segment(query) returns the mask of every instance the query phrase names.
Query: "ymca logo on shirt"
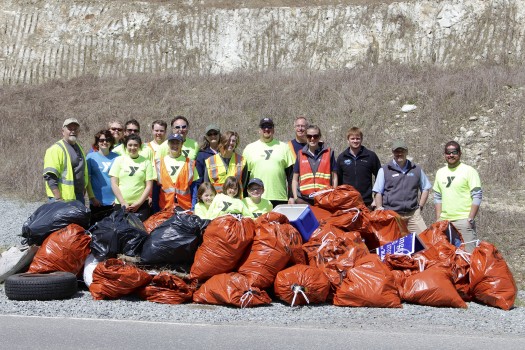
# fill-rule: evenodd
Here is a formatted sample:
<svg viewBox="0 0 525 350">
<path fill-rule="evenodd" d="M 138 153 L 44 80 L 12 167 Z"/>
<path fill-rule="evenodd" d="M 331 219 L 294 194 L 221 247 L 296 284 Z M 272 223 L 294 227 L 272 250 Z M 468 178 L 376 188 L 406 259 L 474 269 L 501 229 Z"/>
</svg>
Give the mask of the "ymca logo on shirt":
<svg viewBox="0 0 525 350">
<path fill-rule="evenodd" d="M 170 167 L 172 171 L 171 170 L 170 176 L 174 176 L 178 170 L 179 168 L 179 166 L 172 166 Z"/>
<path fill-rule="evenodd" d="M 447 176 L 447 181 L 446 188 L 449 188 L 452 182 L 455 178 L 455 176 Z"/>
<path fill-rule="evenodd" d="M 232 204 L 232 203 L 224 201 L 223 200 L 223 204 L 224 206 L 221 211 L 226 211 Z"/>
<path fill-rule="evenodd" d="M 273 150 L 264 150 L 266 156 L 265 160 L 268 160 L 273 152 Z"/>
<path fill-rule="evenodd" d="M 109 169 L 112 163 L 110 162 L 101 162 L 101 166 L 103 167 L 99 167 L 103 173 L 108 173 L 109 171 Z"/>
<path fill-rule="evenodd" d="M 189 153 L 189 150 L 182 150 L 182 154 L 186 157 L 188 157 Z"/>
<path fill-rule="evenodd" d="M 136 172 L 138 169 L 139 171 L 139 167 L 133 166 L 129 166 L 130 170 L 130 172 L 129 176 L 133 176 Z"/>
</svg>

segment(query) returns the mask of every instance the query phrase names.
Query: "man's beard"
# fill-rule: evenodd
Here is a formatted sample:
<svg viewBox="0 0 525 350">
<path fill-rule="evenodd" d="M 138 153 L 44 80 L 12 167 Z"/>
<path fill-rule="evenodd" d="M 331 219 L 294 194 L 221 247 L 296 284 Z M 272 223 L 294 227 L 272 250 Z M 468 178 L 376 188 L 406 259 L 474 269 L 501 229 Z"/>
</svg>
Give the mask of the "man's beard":
<svg viewBox="0 0 525 350">
<path fill-rule="evenodd" d="M 75 136 L 69 136 L 68 139 L 69 142 L 72 143 L 76 143 L 77 141 L 77 137 Z"/>
</svg>

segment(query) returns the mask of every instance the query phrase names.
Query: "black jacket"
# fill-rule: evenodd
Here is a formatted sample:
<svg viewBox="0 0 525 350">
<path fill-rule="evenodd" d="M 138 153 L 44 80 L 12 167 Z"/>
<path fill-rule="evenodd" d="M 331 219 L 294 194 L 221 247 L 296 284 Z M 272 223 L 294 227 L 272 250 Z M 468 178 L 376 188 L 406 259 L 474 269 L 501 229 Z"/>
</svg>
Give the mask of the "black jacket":
<svg viewBox="0 0 525 350">
<path fill-rule="evenodd" d="M 338 180 L 339 184 L 347 184 L 353 186 L 356 190 L 360 192 L 364 202 L 367 206 L 371 204 L 373 200 L 372 195 L 373 177 L 375 178 L 381 166 L 380 160 L 374 152 L 367 149 L 361 145 L 361 149 L 355 158 L 350 152 L 349 147 L 339 155 L 337 159 L 337 166 Z"/>
</svg>

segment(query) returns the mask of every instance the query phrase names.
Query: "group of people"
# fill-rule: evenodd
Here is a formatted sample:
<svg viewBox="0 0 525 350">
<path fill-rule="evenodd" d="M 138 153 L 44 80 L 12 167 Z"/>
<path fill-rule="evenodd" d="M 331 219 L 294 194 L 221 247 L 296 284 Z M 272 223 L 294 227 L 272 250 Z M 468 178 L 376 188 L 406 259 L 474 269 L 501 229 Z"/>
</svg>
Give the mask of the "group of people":
<svg viewBox="0 0 525 350">
<path fill-rule="evenodd" d="M 187 136 L 191 125 L 185 116 L 176 116 L 171 121 L 169 133 L 167 123 L 159 119 L 151 124 L 152 140 L 145 144 L 140 135 L 140 123 L 132 119 L 123 124 L 112 120 L 107 128 L 95 134 L 93 144 L 87 155 L 77 141 L 80 130 L 80 122 L 73 118 L 65 119 L 62 129 L 63 138 L 47 149 L 44 161 L 44 177 L 49 200 L 78 200 L 84 203 L 85 193 L 89 198 L 92 215 L 95 221 L 120 208 L 136 213 L 143 221 L 153 213 L 162 210 L 191 210 L 201 217 L 211 219 L 226 213 L 237 213 L 247 216 L 256 217 L 280 204 L 313 204 L 312 194 L 327 188 L 345 184 L 353 186 L 361 195 L 365 204 L 372 210 L 393 210 L 406 220 L 410 232 L 420 233 L 427 227 L 420 213 L 427 201 L 431 188 L 434 192 L 436 219 L 452 221 L 462 234 L 465 242 L 477 239 L 474 221 L 482 199 L 481 184 L 477 170 L 461 162 L 461 146 L 453 140 L 445 144 L 444 155 L 447 165 L 437 171 L 433 187 L 420 166 L 407 159 L 408 147 L 402 139 L 394 141 L 392 147 L 392 160 L 382 166 L 377 154 L 362 145 L 364 133 L 357 127 L 350 128 L 347 133 L 348 148 L 336 157 L 334 150 L 323 141 L 320 126 L 309 124 L 306 117 L 300 116 L 294 119 L 295 138 L 287 143 L 274 139 L 275 125 L 271 118 L 262 118 L 259 123 L 259 139 L 245 147 L 241 154 L 238 150 L 240 135 L 234 131 L 222 132 L 216 124 L 207 126 L 201 144 Z"/>
</svg>

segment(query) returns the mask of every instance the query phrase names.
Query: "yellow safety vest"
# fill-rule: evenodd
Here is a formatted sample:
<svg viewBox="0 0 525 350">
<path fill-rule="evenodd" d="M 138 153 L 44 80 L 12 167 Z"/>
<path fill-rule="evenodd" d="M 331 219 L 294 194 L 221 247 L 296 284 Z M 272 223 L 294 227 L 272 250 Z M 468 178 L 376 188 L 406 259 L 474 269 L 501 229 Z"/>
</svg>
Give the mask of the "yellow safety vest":
<svg viewBox="0 0 525 350">
<path fill-rule="evenodd" d="M 63 200 L 75 200 L 76 198 L 74 184 L 74 174 L 69 154 L 66 148 L 65 141 L 61 140 L 46 150 L 44 161 L 44 169 L 43 174 L 54 174 L 58 179 L 58 187 Z M 78 145 L 80 149 L 82 156 L 84 159 L 84 186 L 87 187 L 89 179 L 88 174 L 86 157 L 82 147 Z M 53 193 L 46 181 L 45 183 L 47 196 L 50 197 L 54 197 Z"/>
<path fill-rule="evenodd" d="M 241 187 L 240 192 L 242 193 L 243 190 L 241 180 L 242 182 L 242 172 L 245 165 L 245 160 L 240 154 L 234 153 L 232 158 L 229 163 L 227 170 L 219 153 L 205 160 L 206 167 L 210 181 L 214 187 L 217 193 L 222 193 L 223 185 L 227 177 L 234 176 L 238 181 Z"/>
</svg>

